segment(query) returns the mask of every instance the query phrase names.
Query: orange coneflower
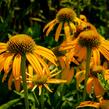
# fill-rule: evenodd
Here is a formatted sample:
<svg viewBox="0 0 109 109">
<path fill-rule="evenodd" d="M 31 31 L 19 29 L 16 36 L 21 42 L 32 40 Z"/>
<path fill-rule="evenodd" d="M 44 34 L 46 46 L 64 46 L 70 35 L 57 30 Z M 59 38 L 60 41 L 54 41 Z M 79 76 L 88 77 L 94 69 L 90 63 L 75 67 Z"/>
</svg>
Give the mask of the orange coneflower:
<svg viewBox="0 0 109 109">
<path fill-rule="evenodd" d="M 76 26 L 74 24 L 76 21 L 79 25 L 79 20 L 76 16 L 76 13 L 70 8 L 63 8 L 59 10 L 57 14 L 55 19 L 50 22 L 44 27 L 43 31 L 45 31 L 47 28 L 46 35 L 47 37 L 49 33 L 57 23 L 58 25 L 58 26 L 56 30 L 55 36 L 55 40 L 58 41 L 60 33 L 61 33 L 62 27 L 64 27 L 64 31 L 66 36 L 66 39 L 70 39 L 72 34 L 74 34 L 76 31 Z"/>
<path fill-rule="evenodd" d="M 102 85 L 101 85 L 99 80 L 97 76 L 98 73 L 102 74 L 103 72 L 104 76 L 106 71 L 107 73 L 107 70 L 103 70 L 105 69 L 101 66 L 94 66 L 94 67 L 90 69 L 90 73 L 89 73 L 87 82 L 86 86 L 86 90 L 88 94 L 90 94 L 94 92 L 96 96 L 100 96 L 104 94 L 105 91 Z M 86 74 L 85 70 L 81 71 L 80 71 L 76 73 L 77 87 L 78 90 L 80 84 L 84 79 L 85 81 L 85 72 Z"/>
<path fill-rule="evenodd" d="M 107 40 L 106 40 L 99 35 L 97 31 L 93 30 L 88 30 L 81 32 L 78 37 L 78 38 L 75 39 L 75 40 L 64 43 L 61 45 L 60 50 L 70 50 L 68 51 L 70 56 L 71 54 L 73 58 L 73 56 L 74 56 L 78 57 L 78 61 L 81 61 L 86 59 L 86 47 L 90 46 L 88 47 L 90 47 L 92 51 L 92 55 L 94 62 L 94 64 L 99 65 L 100 63 L 100 54 L 102 54 L 108 61 L 109 59 L 109 41 Z"/>
<path fill-rule="evenodd" d="M 57 71 L 59 70 L 56 68 L 55 69 L 51 69 L 50 72 L 46 72 L 44 68 L 41 74 L 32 74 L 34 73 L 30 71 L 29 73 L 28 71 L 29 75 L 27 79 L 29 87 L 30 88 L 34 88 L 31 90 L 34 90 L 37 86 L 39 90 L 39 95 L 41 95 L 42 89 L 44 86 L 49 92 L 53 92 L 52 91 L 49 87 L 48 85 L 51 84 L 57 84 L 64 83 L 68 82 L 65 80 L 54 78 L 54 77 L 58 75 L 61 71 Z M 32 70 L 32 67 L 31 68 Z"/>
<path fill-rule="evenodd" d="M 21 75 L 21 58 L 23 53 L 25 53 L 26 57 L 26 67 L 31 66 L 36 74 L 41 74 L 44 68 L 46 72 L 49 72 L 48 67 L 45 61 L 45 59 L 50 61 L 51 62 L 56 65 L 55 60 L 56 62 L 56 58 L 52 51 L 48 49 L 43 47 L 36 44 L 35 45 L 35 41 L 29 36 L 24 34 L 19 34 L 12 37 L 11 37 L 7 43 L 0 43 L 0 71 L 4 70 L 4 75 L 2 81 L 4 81 L 9 73 L 9 72 L 13 72 L 9 74 L 11 75 L 10 76 L 8 82 L 8 86 L 10 90 L 11 88 L 12 82 L 14 79 L 15 87 L 18 91 L 20 89 Z"/>
</svg>

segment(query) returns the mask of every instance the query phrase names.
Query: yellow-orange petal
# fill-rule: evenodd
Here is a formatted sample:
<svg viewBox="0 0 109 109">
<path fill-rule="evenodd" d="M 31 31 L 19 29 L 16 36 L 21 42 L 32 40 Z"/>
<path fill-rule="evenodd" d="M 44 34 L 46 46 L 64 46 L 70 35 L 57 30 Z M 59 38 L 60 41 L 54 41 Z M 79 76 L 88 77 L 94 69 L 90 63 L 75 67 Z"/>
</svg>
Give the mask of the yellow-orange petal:
<svg viewBox="0 0 109 109">
<path fill-rule="evenodd" d="M 89 77 L 87 81 L 86 88 L 86 90 L 88 94 L 92 93 L 92 89 L 94 85 L 93 81 L 94 83 L 94 78 L 93 77 Z"/>
<path fill-rule="evenodd" d="M 75 107 L 77 108 L 88 107 L 93 107 L 99 109 L 100 107 L 100 103 L 91 101 L 83 101 L 85 102 L 81 102 L 79 106 Z"/>
<path fill-rule="evenodd" d="M 51 74 L 50 73 L 48 66 L 42 58 L 36 54 L 35 55 L 35 56 L 37 59 L 41 64 L 43 68 L 46 72 L 47 74 Z"/>
<path fill-rule="evenodd" d="M 79 86 L 81 82 L 85 79 L 85 70 L 81 71 L 76 73 L 76 86 L 78 90 L 79 88 Z"/>
<path fill-rule="evenodd" d="M 100 108 L 103 109 L 109 109 L 109 100 L 102 100 L 100 103 Z"/>
<path fill-rule="evenodd" d="M 35 56 L 36 55 L 30 54 L 32 53 L 27 53 L 26 56 L 27 59 L 35 71 L 36 73 L 41 74 L 42 73 L 42 69 L 41 65 Z"/>
<path fill-rule="evenodd" d="M 0 55 L 0 72 L 3 70 L 5 61 L 8 56 L 8 54 L 6 53 L 4 53 Z"/>
<path fill-rule="evenodd" d="M 101 85 L 98 79 L 99 78 L 94 78 L 94 91 L 96 96 L 103 95 L 105 91 L 104 90 L 104 89 Z"/>
<path fill-rule="evenodd" d="M 15 79 L 16 80 L 20 78 L 20 74 L 21 66 L 21 56 L 22 55 L 18 54 L 14 57 L 12 69 L 13 76 Z"/>
<path fill-rule="evenodd" d="M 67 81 L 67 80 L 55 79 L 48 79 L 46 83 L 50 83 L 57 84 L 66 83 Z"/>
<path fill-rule="evenodd" d="M 16 90 L 19 91 L 20 91 L 20 89 L 21 79 L 20 78 L 14 81 L 15 87 Z"/>
<path fill-rule="evenodd" d="M 109 51 L 105 48 L 103 46 L 99 46 L 99 48 L 98 48 L 102 55 L 108 60 L 109 60 Z"/>
<path fill-rule="evenodd" d="M 74 33 L 76 32 L 76 28 L 74 24 L 71 22 L 69 23 L 71 30 L 71 32 Z"/>
<path fill-rule="evenodd" d="M 53 92 L 52 91 L 47 84 L 44 84 L 45 87 L 49 92 Z"/>
<path fill-rule="evenodd" d="M 92 50 L 94 62 L 95 65 L 100 65 L 100 54 L 99 50 L 95 48 L 96 49 Z"/>
<path fill-rule="evenodd" d="M 36 49 L 47 52 L 50 54 L 55 56 L 53 52 L 49 49 L 42 46 L 37 45 L 35 48 L 36 52 L 38 50 Z"/>
<path fill-rule="evenodd" d="M 50 22 L 46 24 L 43 30 L 43 32 L 51 25 L 55 23 L 56 21 L 56 19 L 55 19 Z"/>
<path fill-rule="evenodd" d="M 7 46 L 6 43 L 0 43 L 0 53 L 1 53 L 7 50 Z"/>
<path fill-rule="evenodd" d="M 42 85 L 38 85 L 39 91 L 39 95 L 41 95 L 42 89 Z"/>
<path fill-rule="evenodd" d="M 48 36 L 48 35 L 53 28 L 56 24 L 58 22 L 55 22 L 51 24 L 48 28 L 46 32 L 46 36 Z"/>
<path fill-rule="evenodd" d="M 12 72 L 8 80 L 8 87 L 10 91 L 12 88 L 11 89 L 13 78 Z"/>
<path fill-rule="evenodd" d="M 56 57 L 52 55 L 47 52 L 41 50 L 37 50 L 33 52 L 35 52 L 35 53 L 41 56 L 42 56 L 47 59 L 51 62 L 56 65 L 56 61 L 55 63 L 56 59 Z"/>
<path fill-rule="evenodd" d="M 74 68 L 71 68 L 71 69 L 67 67 L 63 70 L 62 75 L 62 79 L 68 80 L 67 81 L 67 83 L 70 83 L 74 75 Z"/>
<path fill-rule="evenodd" d="M 6 59 L 5 63 L 4 64 L 4 71 L 7 75 L 12 66 L 10 65 L 12 65 L 12 61 L 14 54 L 9 54 L 9 55 Z"/>
<path fill-rule="evenodd" d="M 64 25 L 64 30 L 66 37 L 66 39 L 67 41 L 71 40 L 70 32 L 70 28 L 67 22 L 65 22 Z"/>
<path fill-rule="evenodd" d="M 56 30 L 55 37 L 55 41 L 58 41 L 60 33 L 61 32 L 63 23 L 62 22 L 60 23 L 59 24 Z"/>
</svg>

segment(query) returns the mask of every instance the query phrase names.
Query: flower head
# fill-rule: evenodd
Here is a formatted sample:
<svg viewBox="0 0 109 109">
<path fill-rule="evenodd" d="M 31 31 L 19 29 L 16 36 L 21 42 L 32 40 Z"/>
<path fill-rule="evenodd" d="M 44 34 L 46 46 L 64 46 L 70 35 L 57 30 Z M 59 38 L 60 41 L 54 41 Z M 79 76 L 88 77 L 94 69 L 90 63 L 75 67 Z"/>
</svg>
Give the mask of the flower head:
<svg viewBox="0 0 109 109">
<path fill-rule="evenodd" d="M 69 55 L 72 53 L 73 54 L 72 57 L 77 57 L 78 59 L 76 60 L 81 61 L 82 61 L 86 59 L 86 47 L 90 47 L 92 50 L 93 64 L 96 65 L 100 65 L 100 55 L 102 55 L 107 59 L 105 60 L 109 60 L 109 41 L 107 40 L 106 40 L 100 36 L 97 32 L 98 31 L 92 30 L 87 30 L 82 32 L 81 32 L 78 37 L 78 38 L 75 39 L 75 40 L 67 42 L 62 43 L 60 49 L 61 50 L 68 50 L 66 51 L 70 54 Z"/>
<path fill-rule="evenodd" d="M 36 74 L 40 74 L 43 70 L 41 69 L 45 68 L 46 70 L 44 71 L 49 72 L 47 64 L 46 65 L 47 60 L 51 62 L 56 65 L 55 60 L 56 62 L 56 58 L 52 51 L 48 49 L 41 46 L 35 44 L 35 42 L 30 36 L 23 34 L 19 34 L 10 38 L 8 42 L 6 43 L 0 43 L 0 71 L 4 70 L 4 75 L 2 80 L 3 82 L 6 78 L 8 74 L 11 76 L 9 76 L 8 85 L 9 89 L 11 89 L 12 82 L 14 79 L 15 86 L 17 90 L 20 90 L 21 74 L 21 58 L 23 53 L 25 53 L 26 57 L 26 69 L 28 73 L 28 66 L 31 66 Z M 13 73 L 9 73 L 9 72 L 11 72 Z M 43 56 L 43 60 L 42 58 Z"/>
<path fill-rule="evenodd" d="M 76 33 L 76 25 L 74 25 L 75 22 L 79 23 L 79 19 L 76 17 L 76 13 L 70 8 L 64 8 L 60 9 L 56 15 L 56 18 L 50 22 L 44 27 L 43 31 L 45 31 L 47 28 L 46 35 L 47 37 L 48 35 L 55 25 L 58 24 L 58 26 L 56 30 L 55 36 L 55 40 L 58 41 L 62 28 L 64 27 L 64 29 L 65 35 L 67 40 L 71 39 L 71 36 L 74 35 L 75 31 Z"/>
<path fill-rule="evenodd" d="M 89 76 L 87 81 L 86 88 L 87 93 L 90 94 L 94 92 L 94 93 L 96 96 L 100 96 L 104 94 L 105 90 L 104 92 L 104 89 L 100 83 L 100 82 L 97 76 L 98 73 L 102 73 L 101 74 L 107 70 L 104 70 L 102 66 L 94 66 L 94 67 L 90 69 L 90 72 L 88 76 Z M 77 87 L 78 89 L 80 84 L 85 78 L 85 72 L 86 74 L 85 70 L 81 71 L 80 71 L 76 73 Z"/>
<path fill-rule="evenodd" d="M 59 22 L 72 22 L 73 20 L 73 23 L 76 17 L 76 13 L 70 8 L 63 8 L 59 10 L 56 16 L 56 18 L 58 21 Z"/>
<path fill-rule="evenodd" d="M 28 86 L 29 84 L 29 88 L 34 88 L 31 90 L 34 90 L 37 86 L 39 90 L 39 95 L 41 95 L 42 89 L 44 86 L 49 92 L 53 92 L 52 91 L 49 87 L 48 84 L 59 84 L 68 82 L 65 80 L 53 78 L 61 72 L 57 70 L 59 69 L 55 68 L 48 73 L 45 72 L 45 69 L 43 69 L 43 71 L 40 75 L 38 74 L 37 74 L 33 75 L 35 74 L 29 75 L 29 77 L 27 79 L 29 83 Z"/>
</svg>

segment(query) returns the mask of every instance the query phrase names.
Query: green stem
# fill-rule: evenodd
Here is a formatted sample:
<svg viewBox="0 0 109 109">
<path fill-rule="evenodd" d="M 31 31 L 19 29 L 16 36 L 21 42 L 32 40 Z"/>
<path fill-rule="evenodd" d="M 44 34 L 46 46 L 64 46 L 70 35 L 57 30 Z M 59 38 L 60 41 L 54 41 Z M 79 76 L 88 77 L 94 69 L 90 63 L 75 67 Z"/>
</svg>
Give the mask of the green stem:
<svg viewBox="0 0 109 109">
<path fill-rule="evenodd" d="M 89 46 L 88 45 L 87 50 L 86 63 L 86 71 L 85 76 L 84 87 L 83 98 L 83 102 L 86 98 L 86 92 L 87 94 L 86 90 L 86 86 L 88 78 L 88 77 L 90 70 L 90 65 L 91 53 L 91 47 Z"/>
<path fill-rule="evenodd" d="M 22 77 L 23 85 L 24 93 L 25 105 L 25 109 L 29 109 L 28 95 L 28 92 L 26 80 L 26 75 L 25 71 L 26 67 L 26 55 L 24 54 L 22 54 L 21 65 L 21 69 Z"/>
<path fill-rule="evenodd" d="M 44 109 L 44 91 L 42 87 L 41 98 L 40 99 L 41 105 L 41 109 Z"/>
</svg>

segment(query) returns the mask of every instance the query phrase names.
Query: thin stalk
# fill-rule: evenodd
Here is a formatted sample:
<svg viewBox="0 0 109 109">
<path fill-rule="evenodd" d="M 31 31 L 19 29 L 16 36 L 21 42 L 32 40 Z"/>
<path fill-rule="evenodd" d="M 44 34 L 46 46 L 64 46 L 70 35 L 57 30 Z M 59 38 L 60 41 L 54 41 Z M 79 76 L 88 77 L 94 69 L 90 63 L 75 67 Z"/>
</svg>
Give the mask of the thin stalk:
<svg viewBox="0 0 109 109">
<path fill-rule="evenodd" d="M 22 77 L 23 85 L 24 93 L 25 105 L 25 109 L 29 109 L 29 105 L 28 96 L 28 92 L 26 80 L 26 75 L 25 71 L 26 67 L 26 55 L 24 54 L 22 54 L 21 65 L 21 69 Z"/>
<path fill-rule="evenodd" d="M 86 71 L 85 76 L 84 87 L 83 98 L 83 102 L 86 98 L 86 86 L 88 78 L 88 77 L 90 70 L 90 65 L 91 53 L 91 47 L 89 46 L 86 48 L 87 50 L 86 63 Z"/>
<path fill-rule="evenodd" d="M 41 97 L 40 100 L 41 105 L 41 109 L 44 109 L 44 91 L 42 87 L 42 91 L 40 97 Z"/>
</svg>

